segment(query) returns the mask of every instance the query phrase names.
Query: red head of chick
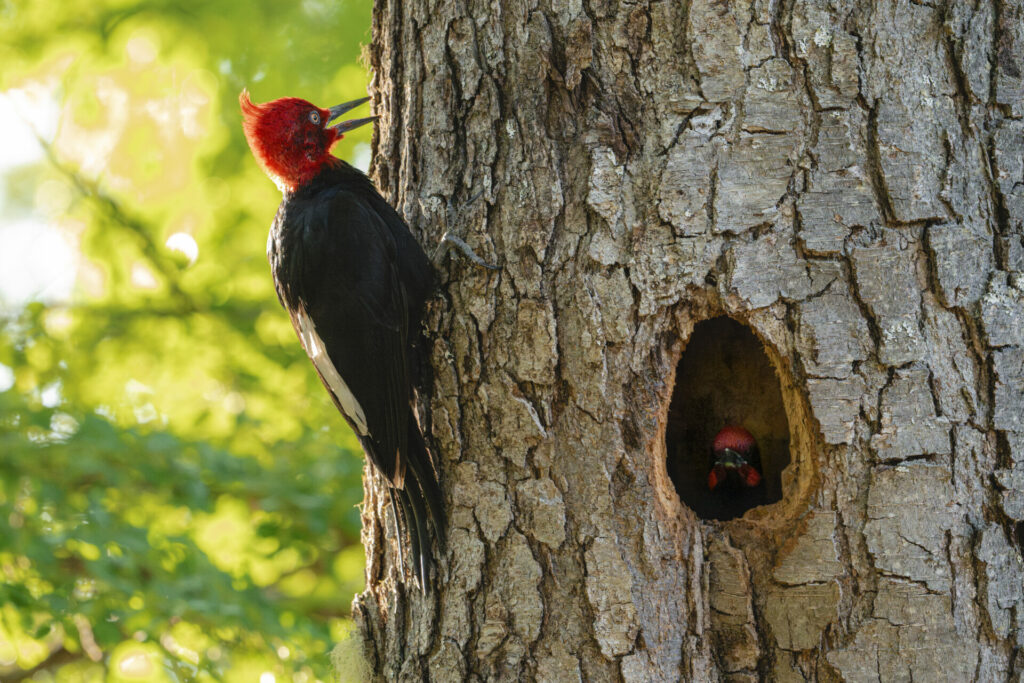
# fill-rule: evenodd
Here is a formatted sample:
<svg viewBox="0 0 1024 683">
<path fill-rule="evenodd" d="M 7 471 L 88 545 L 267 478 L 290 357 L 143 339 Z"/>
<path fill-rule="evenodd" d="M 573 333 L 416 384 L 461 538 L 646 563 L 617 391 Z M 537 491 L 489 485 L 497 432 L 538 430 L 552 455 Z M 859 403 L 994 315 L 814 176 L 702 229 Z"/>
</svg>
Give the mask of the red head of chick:
<svg viewBox="0 0 1024 683">
<path fill-rule="evenodd" d="M 708 480 L 708 487 L 711 491 L 749 488 L 759 486 L 763 480 L 760 470 L 760 457 L 756 441 L 749 431 L 738 425 L 730 425 L 721 429 L 715 437 L 712 444 L 712 460 Z"/>
<path fill-rule="evenodd" d="M 293 192 L 313 179 L 325 165 L 333 164 L 336 160 L 330 153 L 331 148 L 348 131 L 373 121 L 376 116 L 346 121 L 330 126 L 329 122 L 370 99 L 364 98 L 344 103 L 327 109 L 319 108 L 302 99 L 287 97 L 260 104 L 252 102 L 246 89 L 238 96 L 243 116 L 243 129 L 251 150 L 261 167 L 283 192 Z"/>
</svg>

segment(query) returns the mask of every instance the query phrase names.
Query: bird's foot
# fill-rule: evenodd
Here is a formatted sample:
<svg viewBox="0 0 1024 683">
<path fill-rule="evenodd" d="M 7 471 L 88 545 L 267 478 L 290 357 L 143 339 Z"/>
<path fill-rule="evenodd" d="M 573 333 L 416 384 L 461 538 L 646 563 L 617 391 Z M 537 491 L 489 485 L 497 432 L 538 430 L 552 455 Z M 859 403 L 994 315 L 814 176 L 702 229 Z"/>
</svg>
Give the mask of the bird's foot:
<svg viewBox="0 0 1024 683">
<path fill-rule="evenodd" d="M 457 210 L 449 197 L 447 204 L 446 229 L 431 258 L 435 268 L 440 268 L 446 254 L 454 247 L 458 248 L 471 262 L 482 268 L 490 270 L 498 270 L 498 266 L 490 264 L 480 257 L 462 238 L 455 234 L 450 226 L 459 224 L 459 217 L 463 210 L 474 202 L 483 194 L 481 189 Z"/>
<path fill-rule="evenodd" d="M 463 240 L 449 230 L 442 237 L 435 251 L 432 259 L 434 263 L 435 267 L 440 267 L 444 257 L 453 247 L 458 248 L 463 254 L 467 258 L 477 266 L 490 270 L 498 270 L 498 266 L 490 264 L 485 261 Z"/>
</svg>

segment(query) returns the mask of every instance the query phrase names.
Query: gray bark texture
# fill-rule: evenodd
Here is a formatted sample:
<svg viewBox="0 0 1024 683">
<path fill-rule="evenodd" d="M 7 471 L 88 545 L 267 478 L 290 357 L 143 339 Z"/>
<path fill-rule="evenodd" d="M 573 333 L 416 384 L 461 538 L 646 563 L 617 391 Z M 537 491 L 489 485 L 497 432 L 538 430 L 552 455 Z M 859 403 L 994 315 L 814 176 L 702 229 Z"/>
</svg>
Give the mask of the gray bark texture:
<svg viewBox="0 0 1024 683">
<path fill-rule="evenodd" d="M 426 595 L 398 571 L 391 509 L 379 481 L 368 481 L 364 516 L 369 588 L 353 604 L 369 663 L 380 679 L 412 681 L 1019 681 L 1024 674 L 1024 40 L 1022 0 L 680 0 L 509 0 L 382 0 L 375 6 L 370 62 L 378 122 L 373 176 L 427 246 L 446 228 L 446 201 L 463 206 L 455 227 L 498 272 L 449 258 L 426 322 L 434 374 L 422 400 L 423 419 L 440 459 L 451 539 L 435 589 Z M 666 468 L 665 431 L 677 365 L 696 324 L 724 314 L 746 325 L 761 342 L 776 374 L 788 425 L 789 464 L 781 476 L 783 499 L 726 522 L 701 520 L 681 501 Z"/>
</svg>

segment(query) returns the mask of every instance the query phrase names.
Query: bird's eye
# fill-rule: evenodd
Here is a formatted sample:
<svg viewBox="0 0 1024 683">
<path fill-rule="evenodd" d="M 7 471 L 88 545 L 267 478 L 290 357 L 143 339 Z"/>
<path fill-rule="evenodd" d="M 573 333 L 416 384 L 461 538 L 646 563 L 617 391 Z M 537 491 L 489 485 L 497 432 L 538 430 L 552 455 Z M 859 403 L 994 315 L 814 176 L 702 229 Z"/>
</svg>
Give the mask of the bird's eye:
<svg viewBox="0 0 1024 683">
<path fill-rule="evenodd" d="M 318 111 L 314 110 L 315 111 L 311 111 L 309 117 L 311 122 L 316 125 L 320 125 L 320 115 Z"/>
</svg>

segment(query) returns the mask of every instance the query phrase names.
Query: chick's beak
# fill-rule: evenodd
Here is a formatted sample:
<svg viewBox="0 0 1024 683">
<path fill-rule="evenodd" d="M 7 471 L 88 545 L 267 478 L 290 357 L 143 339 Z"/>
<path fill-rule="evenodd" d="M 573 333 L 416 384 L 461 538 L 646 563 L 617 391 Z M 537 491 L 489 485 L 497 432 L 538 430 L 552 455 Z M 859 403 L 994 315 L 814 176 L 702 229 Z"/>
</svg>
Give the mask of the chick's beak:
<svg viewBox="0 0 1024 683">
<path fill-rule="evenodd" d="M 329 108 L 330 115 L 328 121 L 332 121 L 347 112 L 369 101 L 370 97 L 364 97 L 337 105 Z M 330 127 L 340 134 L 354 129 L 376 120 L 378 116 L 372 116 L 363 118 L 344 121 Z"/>
<path fill-rule="evenodd" d="M 726 468 L 731 469 L 735 469 L 747 464 L 745 458 L 737 452 L 729 448 L 725 448 L 718 457 L 717 462 Z"/>
</svg>

